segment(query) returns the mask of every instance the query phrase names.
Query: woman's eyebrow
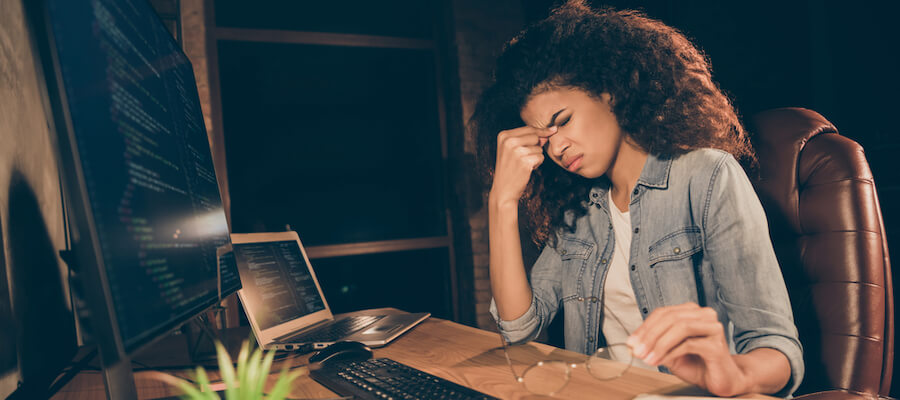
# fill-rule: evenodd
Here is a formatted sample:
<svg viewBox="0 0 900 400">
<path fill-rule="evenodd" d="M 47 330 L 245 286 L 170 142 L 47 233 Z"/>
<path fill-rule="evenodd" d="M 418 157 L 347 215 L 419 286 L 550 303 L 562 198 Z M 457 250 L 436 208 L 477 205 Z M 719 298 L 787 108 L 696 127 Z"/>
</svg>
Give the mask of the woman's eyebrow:
<svg viewBox="0 0 900 400">
<path fill-rule="evenodd" d="M 550 122 L 546 127 L 547 128 L 549 128 L 555 126 L 557 117 L 564 111 L 568 108 L 563 108 L 552 115 Z"/>
</svg>

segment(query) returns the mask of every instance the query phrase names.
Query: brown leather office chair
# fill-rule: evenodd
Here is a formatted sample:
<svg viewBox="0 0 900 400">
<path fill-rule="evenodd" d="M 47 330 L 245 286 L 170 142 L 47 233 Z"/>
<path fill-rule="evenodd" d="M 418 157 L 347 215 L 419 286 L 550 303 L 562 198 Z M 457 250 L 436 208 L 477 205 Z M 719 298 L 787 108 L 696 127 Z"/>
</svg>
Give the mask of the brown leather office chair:
<svg viewBox="0 0 900 400">
<path fill-rule="evenodd" d="M 796 395 L 811 394 L 803 397 L 820 399 L 872 398 L 889 393 L 893 359 L 893 302 L 889 257 L 880 208 L 872 175 L 860 144 L 838 134 L 837 129 L 821 115 L 811 110 L 796 108 L 783 108 L 766 111 L 755 116 L 749 125 L 759 160 L 758 177 L 752 178 L 768 217 L 773 244 L 785 278 L 804 351 L 806 375 Z"/>
</svg>

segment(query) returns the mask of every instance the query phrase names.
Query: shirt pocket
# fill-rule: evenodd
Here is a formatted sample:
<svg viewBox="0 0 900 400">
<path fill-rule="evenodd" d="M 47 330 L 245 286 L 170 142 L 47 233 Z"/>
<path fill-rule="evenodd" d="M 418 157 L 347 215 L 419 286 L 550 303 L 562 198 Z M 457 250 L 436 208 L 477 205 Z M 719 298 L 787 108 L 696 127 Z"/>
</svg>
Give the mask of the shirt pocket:
<svg viewBox="0 0 900 400">
<path fill-rule="evenodd" d="M 568 266 L 573 263 L 580 266 L 587 260 L 593 247 L 593 244 L 573 237 L 563 237 L 559 243 L 559 248 L 557 249 L 564 266 Z"/>
<path fill-rule="evenodd" d="M 702 242 L 700 229 L 695 227 L 688 227 L 666 235 L 649 247 L 649 264 L 656 282 L 658 292 L 666 304 L 680 304 L 686 302 L 699 302 L 699 295 L 697 289 L 696 265 L 700 262 L 702 255 Z"/>
<path fill-rule="evenodd" d="M 584 268 L 589 258 L 594 245 L 592 243 L 572 237 L 562 237 L 558 245 L 557 252 L 559 253 L 562 264 L 562 268 L 563 302 L 575 300 L 581 296 L 578 289 L 584 272 Z"/>
<path fill-rule="evenodd" d="M 701 251 L 702 247 L 701 233 L 699 228 L 695 227 L 688 227 L 666 235 L 649 247 L 649 263 L 651 267 L 664 267 L 667 263 L 686 259 L 695 254 Z"/>
</svg>

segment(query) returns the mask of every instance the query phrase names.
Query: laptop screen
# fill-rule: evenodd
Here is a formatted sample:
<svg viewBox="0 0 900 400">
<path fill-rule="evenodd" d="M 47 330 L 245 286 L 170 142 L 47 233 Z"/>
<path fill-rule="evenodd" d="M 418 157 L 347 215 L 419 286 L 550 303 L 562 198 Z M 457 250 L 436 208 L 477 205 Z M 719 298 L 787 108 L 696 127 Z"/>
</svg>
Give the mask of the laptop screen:
<svg viewBox="0 0 900 400">
<path fill-rule="evenodd" d="M 242 301 L 248 312 L 255 316 L 259 329 L 263 330 L 326 309 L 323 300 L 319 294 L 316 283 L 296 241 L 275 241 L 277 242 L 233 244 L 236 259 L 242 284 Z"/>
</svg>

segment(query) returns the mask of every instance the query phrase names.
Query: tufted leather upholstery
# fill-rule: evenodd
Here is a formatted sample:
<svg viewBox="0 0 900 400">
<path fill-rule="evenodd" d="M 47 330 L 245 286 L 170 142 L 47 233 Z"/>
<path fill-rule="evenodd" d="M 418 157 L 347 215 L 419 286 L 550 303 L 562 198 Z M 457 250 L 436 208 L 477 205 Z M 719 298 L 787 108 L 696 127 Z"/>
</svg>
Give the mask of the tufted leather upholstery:
<svg viewBox="0 0 900 400">
<path fill-rule="evenodd" d="M 806 363 L 806 375 L 796 394 L 827 391 L 816 398 L 847 398 L 839 396 L 857 394 L 867 397 L 889 394 L 893 359 L 893 305 L 889 258 L 880 208 L 872 176 L 862 148 L 858 143 L 840 135 L 831 123 L 814 111 L 796 108 L 784 108 L 765 111 L 755 116 L 750 125 L 759 161 L 759 172 L 753 182 L 768 216 L 773 243 L 789 291 Z"/>
</svg>

